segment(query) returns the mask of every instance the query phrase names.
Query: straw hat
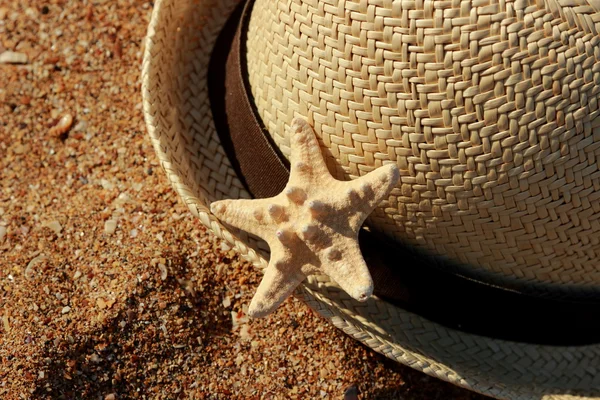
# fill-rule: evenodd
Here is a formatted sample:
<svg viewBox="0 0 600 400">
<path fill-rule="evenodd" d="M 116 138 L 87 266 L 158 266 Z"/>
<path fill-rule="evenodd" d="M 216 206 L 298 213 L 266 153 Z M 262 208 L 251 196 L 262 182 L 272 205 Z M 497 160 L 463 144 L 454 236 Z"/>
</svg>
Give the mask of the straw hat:
<svg viewBox="0 0 600 400">
<path fill-rule="evenodd" d="M 600 5 L 595 1 L 441 1 L 257 0 L 243 11 L 237 0 L 158 0 L 155 5 L 147 36 L 143 70 L 144 113 L 153 145 L 175 190 L 203 223 L 261 269 L 267 265 L 268 245 L 250 234 L 223 226 L 208 208 L 216 200 L 258 197 L 285 182 L 292 118 L 303 117 L 315 131 L 329 170 L 338 180 L 352 180 L 391 162 L 400 169 L 400 182 L 368 219 L 360 243 L 375 283 L 375 295 L 363 304 L 353 300 L 325 275 L 309 276 L 295 294 L 349 335 L 397 361 L 450 382 L 497 398 L 520 399 L 600 398 L 600 123 L 598 103 L 600 96 Z"/>
</svg>

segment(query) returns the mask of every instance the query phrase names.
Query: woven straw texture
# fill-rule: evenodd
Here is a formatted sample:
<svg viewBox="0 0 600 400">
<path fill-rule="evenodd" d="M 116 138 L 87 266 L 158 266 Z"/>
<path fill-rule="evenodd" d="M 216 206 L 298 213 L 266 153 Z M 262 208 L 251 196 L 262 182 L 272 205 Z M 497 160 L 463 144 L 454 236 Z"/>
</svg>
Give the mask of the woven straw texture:
<svg viewBox="0 0 600 400">
<path fill-rule="evenodd" d="M 234 245 L 238 252 L 261 268 L 265 266 L 265 248 L 242 232 L 228 232 L 208 211 L 206 204 L 217 199 L 248 197 L 235 175 L 221 147 L 213 124 L 207 91 L 206 76 L 210 53 L 219 32 L 237 2 L 228 0 L 157 0 L 147 35 L 142 76 L 143 104 L 148 131 L 159 159 L 174 188 L 197 217 L 219 237 Z M 310 277 L 297 293 L 307 304 L 349 335 L 391 358 L 426 373 L 488 395 L 510 399 L 543 399 L 600 398 L 600 346 L 553 347 L 501 341 L 458 332 L 433 323 L 374 298 L 364 303 L 356 303 L 325 277 Z"/>
<path fill-rule="evenodd" d="M 600 291 L 600 130 L 599 107 L 600 85 L 600 13 L 596 12 L 597 0 L 433 1 L 257 0 L 249 27 L 247 61 L 252 92 L 261 117 L 284 155 L 290 154 L 285 128 L 297 112 L 307 117 L 329 152 L 329 167 L 341 180 L 361 176 L 391 159 L 401 169 L 401 182 L 388 200 L 369 220 L 370 225 L 398 239 L 472 266 L 471 276 L 539 293 L 598 295 Z"/>
</svg>

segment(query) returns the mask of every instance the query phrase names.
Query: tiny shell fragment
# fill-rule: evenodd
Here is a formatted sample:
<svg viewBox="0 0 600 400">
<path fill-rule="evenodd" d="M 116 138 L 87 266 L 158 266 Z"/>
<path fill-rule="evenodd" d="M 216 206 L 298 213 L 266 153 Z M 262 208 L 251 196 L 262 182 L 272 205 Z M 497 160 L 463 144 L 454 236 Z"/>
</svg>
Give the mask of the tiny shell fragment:
<svg viewBox="0 0 600 400">
<path fill-rule="evenodd" d="M 55 234 L 59 235 L 62 230 L 62 227 L 58 220 L 52 220 L 54 221 L 50 221 L 44 224 L 44 226 L 52 230 Z"/>
<path fill-rule="evenodd" d="M 98 298 L 96 301 L 97 306 L 101 309 L 105 309 L 107 305 L 103 298 Z"/>
<path fill-rule="evenodd" d="M 67 113 L 60 119 L 56 125 L 49 130 L 49 134 L 56 137 L 60 136 L 68 132 L 73 124 L 73 119 L 72 115 Z"/>
<path fill-rule="evenodd" d="M 168 271 L 166 267 L 163 263 L 159 263 L 158 266 L 161 272 L 161 280 L 166 280 L 168 275 Z"/>
<path fill-rule="evenodd" d="M 38 255 L 40 256 L 35 257 L 31 260 L 30 261 L 26 267 L 24 273 L 25 277 L 29 279 L 32 278 L 33 270 L 34 267 L 40 262 L 46 259 L 47 258 L 43 255 Z"/>
<path fill-rule="evenodd" d="M 26 54 L 17 52 L 9 51 L 5 51 L 0 54 L 0 64 L 26 64 L 28 61 L 28 57 Z"/>
</svg>

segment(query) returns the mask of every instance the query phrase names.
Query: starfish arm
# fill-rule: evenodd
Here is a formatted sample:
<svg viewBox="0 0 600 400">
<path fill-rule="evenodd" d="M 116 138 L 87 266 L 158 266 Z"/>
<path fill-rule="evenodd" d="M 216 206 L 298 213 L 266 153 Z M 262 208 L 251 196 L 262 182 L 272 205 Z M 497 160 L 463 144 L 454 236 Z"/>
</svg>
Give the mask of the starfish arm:
<svg viewBox="0 0 600 400">
<path fill-rule="evenodd" d="M 345 292 L 358 301 L 364 301 L 368 299 L 373 292 L 374 287 L 372 279 L 359 247 L 357 238 L 340 237 L 335 240 L 330 248 L 324 250 L 323 259 L 321 270 L 336 282 Z"/>
<path fill-rule="evenodd" d="M 248 314 L 252 317 L 262 317 L 267 315 L 274 311 L 285 299 L 291 295 L 294 290 L 306 277 L 288 261 L 274 261 L 272 260 L 266 269 L 265 273 L 248 309 Z"/>
<path fill-rule="evenodd" d="M 398 167 L 394 164 L 387 164 L 365 175 L 347 183 L 352 204 L 357 212 L 355 224 L 354 228 L 359 228 L 368 216 L 377 206 L 381 201 L 387 198 L 392 190 L 397 184 L 399 180 L 399 172 Z"/>
<path fill-rule="evenodd" d="M 235 200 L 230 199 L 213 202 L 210 206 L 211 212 L 220 220 L 230 225 L 260 237 L 264 239 L 267 229 L 266 217 L 267 209 L 270 204 L 269 199 L 237 199 Z"/>
<path fill-rule="evenodd" d="M 327 177 L 331 177 L 323 157 L 317 138 L 313 129 L 305 120 L 297 118 L 292 121 L 290 132 L 291 155 L 290 160 L 291 166 L 290 181 L 294 182 L 298 180 L 300 176 Z"/>
</svg>

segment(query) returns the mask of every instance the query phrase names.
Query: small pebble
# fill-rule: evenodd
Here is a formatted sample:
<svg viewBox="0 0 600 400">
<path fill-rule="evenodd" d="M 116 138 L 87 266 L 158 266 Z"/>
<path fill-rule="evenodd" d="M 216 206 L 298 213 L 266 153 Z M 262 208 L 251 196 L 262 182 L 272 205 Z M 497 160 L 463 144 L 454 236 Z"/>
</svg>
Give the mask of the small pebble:
<svg viewBox="0 0 600 400">
<path fill-rule="evenodd" d="M 112 393 L 105 396 L 105 400 L 116 400 L 117 398 L 115 393 Z"/>
<path fill-rule="evenodd" d="M 66 314 L 70 312 L 71 311 L 71 307 L 67 306 L 66 306 L 62 308 L 61 312 L 62 314 Z"/>
<path fill-rule="evenodd" d="M 229 297 L 228 296 L 224 298 L 222 302 L 223 306 L 224 307 L 226 308 L 230 306 L 231 305 L 231 301 Z"/>
<path fill-rule="evenodd" d="M 114 43 L 113 46 L 113 53 L 116 57 L 121 58 L 123 54 L 122 53 L 122 46 L 121 42 L 119 38 L 116 38 Z"/>
<path fill-rule="evenodd" d="M 117 224 L 117 221 L 113 219 L 110 219 L 106 221 L 104 227 L 105 233 L 111 235 L 115 232 Z"/>
<path fill-rule="evenodd" d="M 240 329 L 240 337 L 242 340 L 249 341 L 251 338 L 250 330 L 250 326 L 247 324 L 243 324 Z"/>
<path fill-rule="evenodd" d="M 90 358 L 90 362 L 91 361 L 95 363 L 97 363 L 101 362 L 102 359 L 95 353 L 93 353 Z"/>
<path fill-rule="evenodd" d="M 233 328 L 235 328 L 247 322 L 248 322 L 248 318 L 244 313 L 235 311 L 232 311 L 231 314 L 232 320 L 232 324 Z"/>
<path fill-rule="evenodd" d="M 17 52 L 9 51 L 4 51 L 4 52 L 0 54 L 0 64 L 24 64 L 28 63 L 28 57 L 26 54 Z"/>
<path fill-rule="evenodd" d="M 98 308 L 103 309 L 107 307 L 106 303 L 103 298 L 98 298 L 96 301 Z"/>
<path fill-rule="evenodd" d="M 13 152 L 18 155 L 21 155 L 25 153 L 27 149 L 26 146 L 25 146 L 21 144 L 17 144 L 13 149 Z"/>
<path fill-rule="evenodd" d="M 4 226 L 1 226 L 0 224 L 0 242 L 2 242 L 6 236 L 7 230 L 8 229 Z"/>
<path fill-rule="evenodd" d="M 105 179 L 101 179 L 100 181 L 100 185 L 106 190 L 112 190 L 114 187 L 114 185 L 109 181 Z"/>
<path fill-rule="evenodd" d="M 30 7 L 28 8 L 26 8 L 24 14 L 29 17 L 33 19 L 37 17 L 37 10 L 34 9 Z"/>
<path fill-rule="evenodd" d="M 329 373 L 327 369 L 325 368 L 321 368 L 319 372 L 319 375 L 321 379 L 326 379 Z"/>
</svg>

